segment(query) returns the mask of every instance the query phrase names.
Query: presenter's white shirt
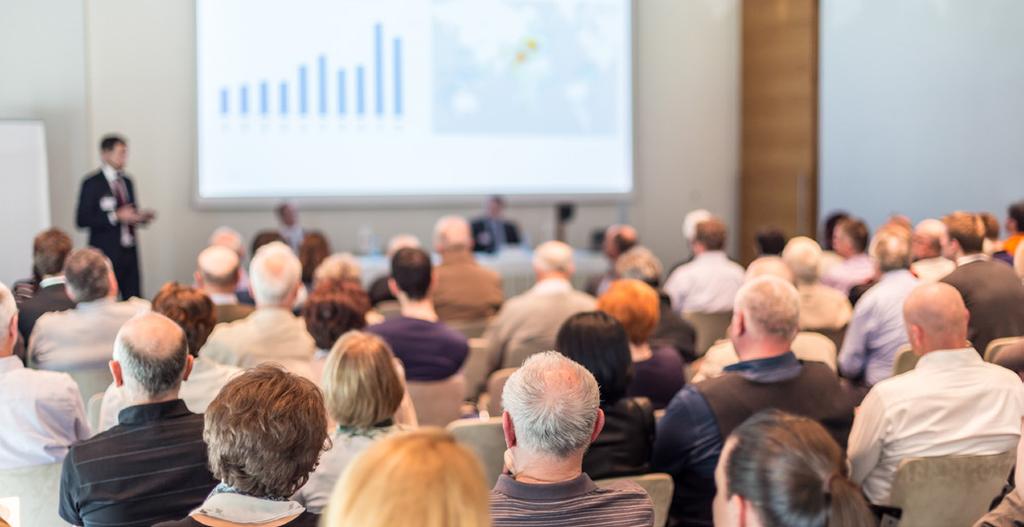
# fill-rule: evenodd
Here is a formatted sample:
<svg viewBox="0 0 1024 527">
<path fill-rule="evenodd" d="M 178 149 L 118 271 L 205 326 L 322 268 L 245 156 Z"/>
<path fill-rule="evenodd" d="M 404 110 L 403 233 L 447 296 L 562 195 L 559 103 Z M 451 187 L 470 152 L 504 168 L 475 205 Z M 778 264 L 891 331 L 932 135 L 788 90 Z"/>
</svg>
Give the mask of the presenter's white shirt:
<svg viewBox="0 0 1024 527">
<path fill-rule="evenodd" d="M 853 480 L 861 485 L 866 496 L 875 505 L 889 505 L 891 484 L 899 464 L 905 458 L 956 455 L 992 455 L 1015 449 L 1019 439 L 1024 408 L 1024 385 L 1015 373 L 1005 368 L 984 362 L 973 347 L 927 353 L 910 372 L 881 381 L 872 388 L 856 413 L 848 448 Z"/>
<path fill-rule="evenodd" d="M 730 260 L 723 251 L 708 251 L 694 257 L 692 261 L 681 266 L 671 273 L 663 288 L 671 301 L 673 310 L 679 313 L 720 313 L 732 311 L 735 295 L 743 284 L 744 270 L 742 266 Z"/>
<path fill-rule="evenodd" d="M 25 369 L 17 357 L 10 356 L 0 359 L 0 470 L 61 462 L 67 453 L 71 444 L 91 437 L 79 388 L 69 375 L 62 373 Z"/>
</svg>

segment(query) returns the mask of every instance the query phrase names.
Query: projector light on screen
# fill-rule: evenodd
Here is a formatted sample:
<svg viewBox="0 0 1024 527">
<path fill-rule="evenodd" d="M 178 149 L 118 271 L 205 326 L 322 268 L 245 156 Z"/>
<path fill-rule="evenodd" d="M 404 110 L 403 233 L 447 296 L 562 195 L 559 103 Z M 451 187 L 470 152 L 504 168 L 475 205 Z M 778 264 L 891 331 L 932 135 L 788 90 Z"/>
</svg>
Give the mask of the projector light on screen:
<svg viewBox="0 0 1024 527">
<path fill-rule="evenodd" d="M 197 0 L 198 198 L 203 202 L 236 198 L 450 196 L 498 193 L 532 195 L 624 194 L 633 190 L 631 0 L 294 0 L 287 3 L 267 0 Z"/>
</svg>

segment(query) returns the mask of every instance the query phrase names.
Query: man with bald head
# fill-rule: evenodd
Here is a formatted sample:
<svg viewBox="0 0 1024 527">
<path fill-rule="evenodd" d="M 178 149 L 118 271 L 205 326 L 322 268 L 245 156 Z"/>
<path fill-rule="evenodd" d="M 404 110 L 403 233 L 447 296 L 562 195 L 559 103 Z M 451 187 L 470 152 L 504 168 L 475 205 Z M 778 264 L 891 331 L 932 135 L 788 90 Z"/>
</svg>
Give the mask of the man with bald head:
<svg viewBox="0 0 1024 527">
<path fill-rule="evenodd" d="M 72 446 L 64 462 L 61 476 L 59 514 L 66 522 L 86 527 L 96 525 L 145 526 L 186 515 L 202 502 L 216 483 L 207 467 L 206 449 L 203 440 L 203 417 L 190 412 L 178 395 L 181 382 L 189 377 L 192 365 L 185 333 L 174 321 L 155 313 L 146 313 L 127 321 L 116 336 L 110 368 L 115 383 L 125 391 L 131 405 L 118 414 L 118 426 Z"/>
<path fill-rule="evenodd" d="M 256 310 L 246 317 L 226 324 L 218 324 L 209 337 L 201 352 L 203 358 L 222 364 L 247 368 L 266 362 L 276 362 L 293 373 L 304 375 L 312 375 L 309 364 L 315 352 L 315 342 L 308 332 L 303 319 L 293 314 L 292 309 L 301 288 L 301 263 L 289 247 L 282 242 L 272 242 L 258 248 L 250 264 L 251 289 L 256 303 Z"/>
<path fill-rule="evenodd" d="M 685 386 L 671 401 L 658 425 L 651 470 L 669 473 L 675 481 L 675 493 L 671 509 L 672 525 L 697 526 L 711 525 L 712 502 L 715 494 L 714 472 L 725 439 L 734 428 L 761 409 L 774 408 L 819 420 L 840 444 L 844 444 L 853 414 L 853 407 L 844 394 L 835 373 L 825 364 L 799 360 L 792 350 L 792 343 L 799 330 L 799 296 L 793 284 L 774 276 L 761 276 L 744 284 L 736 295 L 729 337 L 740 362 L 726 366 L 721 376 Z"/>
<path fill-rule="evenodd" d="M 212 245 L 201 252 L 197 259 L 197 269 L 194 276 L 197 287 L 207 294 L 215 307 L 215 318 L 218 323 L 232 322 L 246 317 L 254 310 L 253 306 L 241 303 L 236 293 L 240 278 L 240 262 L 238 253 L 224 246 L 218 245 Z"/>
<path fill-rule="evenodd" d="M 442 322 L 484 320 L 494 315 L 504 300 L 501 277 L 494 271 L 479 265 L 473 255 L 473 240 L 470 225 L 464 218 L 456 216 L 446 216 L 437 221 L 434 230 L 434 250 L 441 256 L 441 263 L 435 269 L 435 273 L 432 297 L 437 315 Z"/>
<path fill-rule="evenodd" d="M 912 263 L 909 270 L 923 282 L 934 282 L 943 278 L 956 268 L 955 262 L 943 256 L 943 247 L 948 244 L 948 232 L 946 226 L 939 220 L 930 218 L 921 221 L 915 226 L 912 236 Z"/>
<path fill-rule="evenodd" d="M 967 341 L 969 314 L 958 290 L 940 282 L 918 286 L 904 301 L 903 312 L 909 342 L 920 359 L 914 370 L 880 382 L 873 387 L 859 408 L 850 437 L 848 454 L 852 469 L 852 479 L 861 485 L 866 497 L 875 505 L 890 506 L 890 491 L 893 477 L 900 462 L 908 457 L 929 457 L 955 455 L 985 455 L 1001 453 L 1012 449 L 1019 441 L 1024 404 L 1024 391 L 1016 374 L 997 365 L 985 363 Z"/>
</svg>

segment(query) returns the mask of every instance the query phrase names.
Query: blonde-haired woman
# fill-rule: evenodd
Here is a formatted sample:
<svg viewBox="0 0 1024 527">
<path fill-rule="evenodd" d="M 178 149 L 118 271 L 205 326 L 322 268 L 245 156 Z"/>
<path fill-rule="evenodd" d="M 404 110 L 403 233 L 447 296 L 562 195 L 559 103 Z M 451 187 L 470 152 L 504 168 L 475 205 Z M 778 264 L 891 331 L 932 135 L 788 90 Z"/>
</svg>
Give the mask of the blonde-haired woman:
<svg viewBox="0 0 1024 527">
<path fill-rule="evenodd" d="M 491 526 L 489 512 L 489 494 L 480 465 L 469 451 L 456 443 L 453 437 L 442 429 L 428 428 L 417 431 L 394 435 L 379 442 L 370 448 L 351 465 L 335 488 L 324 517 L 325 527 L 413 527 L 486 527 Z"/>
<path fill-rule="evenodd" d="M 308 483 L 293 497 L 312 512 L 318 513 L 325 507 L 336 482 L 354 457 L 383 437 L 400 429 L 395 423 L 393 417 L 401 404 L 405 391 L 393 354 L 388 346 L 380 337 L 359 331 L 350 331 L 337 340 L 327 359 L 323 374 L 323 387 L 328 415 L 338 425 L 332 436 L 333 447 L 322 456 L 320 464 L 310 477 Z"/>
</svg>

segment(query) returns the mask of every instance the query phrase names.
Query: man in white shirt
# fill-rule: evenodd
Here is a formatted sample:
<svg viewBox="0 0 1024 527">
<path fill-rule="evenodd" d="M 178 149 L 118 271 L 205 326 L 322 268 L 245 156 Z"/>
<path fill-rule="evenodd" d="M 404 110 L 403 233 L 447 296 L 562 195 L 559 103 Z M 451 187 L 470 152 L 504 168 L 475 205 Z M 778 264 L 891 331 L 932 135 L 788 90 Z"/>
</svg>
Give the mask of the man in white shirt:
<svg viewBox="0 0 1024 527">
<path fill-rule="evenodd" d="M 720 313 L 732 311 L 734 298 L 744 281 L 744 268 L 730 260 L 724 251 L 726 236 L 726 226 L 720 219 L 712 217 L 697 224 L 696 232 L 692 244 L 692 249 L 695 255 L 692 261 L 677 268 L 668 278 L 663 289 L 670 297 L 674 311 L 678 313 Z"/>
<path fill-rule="evenodd" d="M 13 353 L 18 331 L 18 313 L 13 294 L 4 284 L 0 283 L 0 432 L 0 470 L 60 462 L 65 456 L 71 444 L 89 437 L 90 432 L 85 415 L 84 405 L 77 385 L 67 374 L 26 369 Z"/>
<path fill-rule="evenodd" d="M 534 353 L 553 349 L 556 336 L 563 322 L 574 314 L 596 309 L 596 300 L 591 296 L 573 289 L 570 279 L 574 273 L 573 250 L 566 243 L 550 241 L 538 246 L 533 255 L 533 266 L 537 281 L 530 290 L 506 301 L 487 329 L 484 338 L 488 343 L 487 356 L 491 371 L 501 368 L 519 367 L 526 358 Z"/>
<path fill-rule="evenodd" d="M 850 436 L 848 454 L 852 469 L 852 479 L 861 485 L 866 497 L 876 505 L 889 505 L 892 480 L 899 464 L 904 458 L 956 455 L 988 455 L 1004 452 L 1014 448 L 1020 438 L 1021 418 L 1024 413 L 1024 389 L 1019 378 L 1010 370 L 985 362 L 967 342 L 968 311 L 956 289 L 944 283 L 933 283 L 917 287 L 905 301 L 903 310 L 910 343 L 920 358 L 915 370 L 880 382 L 873 387 L 859 408 Z"/>
<path fill-rule="evenodd" d="M 946 276 L 956 268 L 955 262 L 943 256 L 943 247 L 948 245 L 948 232 L 946 226 L 939 220 L 930 218 L 921 221 L 916 225 L 912 235 L 912 252 L 913 262 L 910 268 L 912 273 L 924 282 L 935 282 Z"/>
<path fill-rule="evenodd" d="M 205 292 L 214 305 L 215 318 L 218 323 L 232 322 L 247 316 L 255 309 L 249 305 L 240 303 L 236 293 L 240 276 L 240 262 L 237 253 L 224 246 L 213 245 L 203 250 L 199 255 L 197 261 L 197 270 L 194 277 L 197 287 Z"/>
<path fill-rule="evenodd" d="M 311 377 L 310 364 L 316 349 L 314 340 L 307 330 L 303 319 L 293 314 L 292 309 L 301 287 L 301 263 L 288 246 L 280 242 L 273 242 L 260 248 L 254 256 L 250 265 L 250 275 L 256 310 L 245 318 L 224 324 L 218 324 L 208 339 L 200 354 L 204 359 L 223 364 L 247 368 L 266 362 L 278 363 L 293 373 Z"/>
<path fill-rule="evenodd" d="M 118 284 L 109 259 L 98 250 L 90 247 L 74 251 L 66 260 L 64 270 L 69 295 L 77 304 L 76 308 L 67 311 L 46 313 L 37 321 L 28 345 L 29 364 L 38 369 L 69 371 L 98 368 L 103 369 L 111 358 L 114 340 L 122 325 L 132 317 L 149 309 L 149 302 L 138 298 L 117 302 Z"/>
</svg>

